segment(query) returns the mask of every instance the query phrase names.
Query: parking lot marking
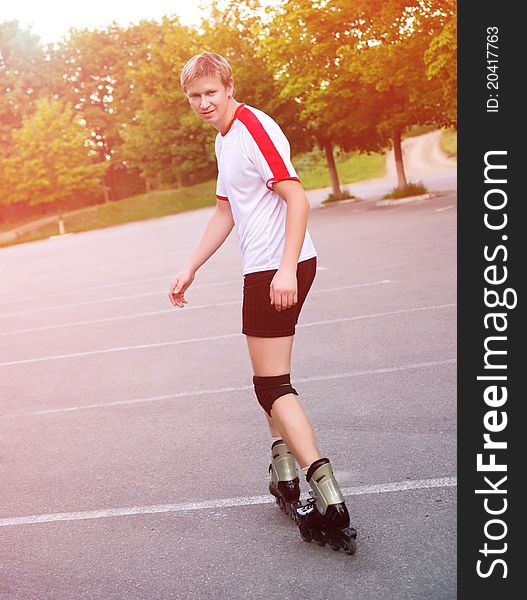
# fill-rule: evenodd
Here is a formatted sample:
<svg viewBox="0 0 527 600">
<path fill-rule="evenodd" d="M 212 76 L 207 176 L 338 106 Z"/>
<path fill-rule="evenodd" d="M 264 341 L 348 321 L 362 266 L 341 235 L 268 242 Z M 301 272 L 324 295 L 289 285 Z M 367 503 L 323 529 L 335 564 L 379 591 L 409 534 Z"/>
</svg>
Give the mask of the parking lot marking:
<svg viewBox="0 0 527 600">
<path fill-rule="evenodd" d="M 204 395 L 227 393 L 254 389 L 252 385 L 189 391 L 171 394 L 103 403 L 98 403 L 33 411 L 28 413 L 0 415 L 0 418 L 12 418 L 43 415 L 103 408 L 107 408 L 132 405 Z M 457 363 L 456 357 L 444 360 L 392 366 L 369 370 L 363 370 L 341 373 L 295 378 L 295 383 L 313 382 L 381 374 L 416 369 L 423 369 Z"/>
<path fill-rule="evenodd" d="M 139 298 L 151 296 L 163 296 L 168 297 L 168 285 L 166 290 L 160 290 L 152 292 L 146 292 L 138 294 L 128 294 L 128 295 L 81 302 L 72 303 L 60 305 L 55 305 L 47 307 L 41 307 L 17 312 L 0 314 L 0 318 L 4 318 L 22 315 L 49 310 L 55 310 L 101 303 L 108 302 L 128 300 L 135 298 Z M 231 280 L 227 281 L 224 281 L 198 285 L 194 289 L 218 286 L 229 284 L 240 283 L 240 280 Z"/>
<path fill-rule="evenodd" d="M 3 367 L 65 359 L 82 357 L 108 353 L 147 349 L 199 342 L 206 342 L 242 336 L 238 333 L 221 335 L 187 339 L 130 346 L 118 347 L 97 350 L 40 357 L 10 361 L 0 363 L 0 367 Z M 432 310 L 439 310 L 456 306 L 456 304 L 444 304 L 392 311 L 380 313 L 361 315 L 301 324 L 296 327 L 308 327 L 360 320 L 385 317 L 394 315 Z"/>
<path fill-rule="evenodd" d="M 56 329 L 109 322 L 163 314 L 174 313 L 175 309 L 173 306 L 172 308 L 155 311 L 151 311 L 126 315 L 122 315 L 98 319 L 56 324 L 39 327 L 29 328 L 10 331 L 0 333 L 0 337 L 5 336 L 23 333 Z M 318 294 L 372 286 L 393 283 L 393 280 L 381 280 L 379 281 L 356 284 L 331 288 L 311 290 L 311 294 Z M 241 304 L 241 300 L 218 303 L 212 303 L 194 306 L 186 306 L 185 313 L 192 310 L 212 308 Z"/>
<path fill-rule="evenodd" d="M 88 286 L 84 284 L 78 285 L 73 289 L 50 292 L 33 296 L 27 296 L 29 290 L 25 289 L 15 291 L 13 290 L 5 292 L 15 296 L 13 298 L 0 300 L 0 305 L 11 304 L 19 304 L 26 301 L 41 300 L 45 298 L 61 296 L 82 292 L 119 287 L 134 286 L 138 286 L 139 284 L 151 281 L 162 280 L 168 282 L 173 280 L 175 273 L 140 279 L 132 279 L 104 284 L 100 284 Z M 219 273 L 224 277 L 225 271 L 219 268 L 210 268 L 206 271 L 208 276 L 215 273 Z M 31 290 L 33 291 L 39 287 L 32 279 L 32 283 Z M 167 270 L 167 266 L 155 267 L 155 270 Z M 48 285 L 54 282 L 47 277 L 45 281 Z M 76 274 L 83 275 L 82 271 Z M 56 273 L 52 274 L 56 277 Z M 69 283 L 71 278 L 68 278 Z"/>
<path fill-rule="evenodd" d="M 376 313 L 368 315 L 359 315 L 352 317 L 345 317 L 337 319 L 325 320 L 302 324 L 297 325 L 297 327 L 307 327 L 323 325 L 358 320 L 362 320 L 370 318 L 377 318 L 412 312 L 416 312 L 428 310 L 437 310 L 447 308 L 455 307 L 458 305 L 452 302 L 451 304 L 435 305 L 433 306 L 421 307 L 410 309 L 404 309 L 380 313 Z"/>
<path fill-rule="evenodd" d="M 206 501 L 143 506 L 127 507 L 86 511 L 69 512 L 0 518 L 0 527 L 59 522 L 63 522 L 128 516 L 216 509 L 275 503 L 275 499 L 271 495 L 229 498 Z M 410 480 L 381 484 L 366 485 L 353 487 L 340 488 L 344 496 L 349 496 L 401 492 L 424 489 L 453 487 L 457 486 L 457 479 L 452 477 L 430 479 Z"/>
</svg>

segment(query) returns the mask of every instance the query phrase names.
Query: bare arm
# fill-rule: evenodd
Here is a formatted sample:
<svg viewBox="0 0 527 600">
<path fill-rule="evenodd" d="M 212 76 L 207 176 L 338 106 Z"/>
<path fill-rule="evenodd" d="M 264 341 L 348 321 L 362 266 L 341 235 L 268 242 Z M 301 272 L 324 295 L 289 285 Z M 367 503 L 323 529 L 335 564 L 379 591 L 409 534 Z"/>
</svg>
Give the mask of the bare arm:
<svg viewBox="0 0 527 600">
<path fill-rule="evenodd" d="M 185 267 L 195 273 L 219 248 L 227 238 L 234 226 L 234 222 L 229 202 L 224 200 L 218 200 L 213 214 L 204 231 L 200 241 L 187 261 Z"/>
<path fill-rule="evenodd" d="M 203 233 L 201 239 L 184 266 L 170 285 L 169 296 L 170 302 L 175 306 L 182 308 L 189 302 L 184 298 L 184 294 L 193 281 L 197 270 L 213 255 L 224 242 L 232 230 L 234 222 L 229 202 L 222 200 L 218 200 L 216 207 Z"/>
<path fill-rule="evenodd" d="M 270 285 L 270 301 L 277 311 L 285 310 L 298 303 L 298 288 L 296 275 L 298 260 L 300 255 L 306 232 L 309 209 L 309 202 L 300 183 L 292 180 L 277 181 L 273 186 L 274 191 L 280 195 L 287 204 L 286 216 L 284 249 L 279 268 Z"/>
<path fill-rule="evenodd" d="M 276 182 L 273 186 L 273 190 L 283 198 L 287 205 L 286 213 L 285 240 L 284 250 L 280 265 L 280 269 L 284 268 L 296 271 L 298 262 L 305 236 L 310 205 L 302 186 L 298 181 L 290 180 Z"/>
</svg>

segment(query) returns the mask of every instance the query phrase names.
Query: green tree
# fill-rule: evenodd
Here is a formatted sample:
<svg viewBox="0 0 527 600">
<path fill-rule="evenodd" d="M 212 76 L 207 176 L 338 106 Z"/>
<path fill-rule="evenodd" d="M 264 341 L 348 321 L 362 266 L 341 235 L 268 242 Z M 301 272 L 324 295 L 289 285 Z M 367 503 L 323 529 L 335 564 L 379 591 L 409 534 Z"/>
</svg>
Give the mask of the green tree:
<svg viewBox="0 0 527 600">
<path fill-rule="evenodd" d="M 446 1 L 443 8 L 444 20 L 442 29 L 432 39 L 428 48 L 425 53 L 426 76 L 441 88 L 441 95 L 442 113 L 445 120 L 443 125 L 457 127 L 457 25 L 456 4 L 455 0 Z"/>
<path fill-rule="evenodd" d="M 122 125 L 120 130 L 124 143 L 119 155 L 122 159 L 140 168 L 150 187 L 180 186 L 196 183 L 215 175 L 214 143 L 214 133 L 191 114 L 188 102 L 180 88 L 180 72 L 189 58 L 200 51 L 199 36 L 194 30 L 181 25 L 177 17 L 164 17 L 160 26 L 159 34 L 150 44 L 148 57 L 130 67 L 130 77 L 133 77 L 135 88 L 134 92 L 140 100 L 140 106 L 131 119 Z"/>
<path fill-rule="evenodd" d="M 373 104 L 376 108 L 377 117 L 375 128 L 381 139 L 390 137 L 394 153 L 399 187 L 407 185 L 401 146 L 401 136 L 405 129 L 414 124 L 429 124 L 440 126 L 446 122 L 445 109 L 442 99 L 444 89 L 439 81 L 428 77 L 425 56 L 430 46 L 443 30 L 445 21 L 451 17 L 449 6 L 453 3 L 432 0 L 369 2 L 358 0 L 355 5 L 359 11 L 358 21 L 360 42 L 355 47 L 345 46 L 340 50 L 350 78 L 371 90 Z"/>
<path fill-rule="evenodd" d="M 337 84 L 343 77 L 344 69 L 338 57 L 338 50 L 342 45 L 341 32 L 346 30 L 348 24 L 341 10 L 337 11 L 332 3 L 307 0 L 291 0 L 279 6 L 272 6 L 267 9 L 265 17 L 261 17 L 259 33 L 255 28 L 254 35 L 260 38 L 259 54 L 265 56 L 273 68 L 276 79 L 281 83 L 281 96 L 293 98 L 298 107 L 300 119 L 319 147 L 324 148 L 334 196 L 338 198 L 341 193 L 334 157 L 334 146 L 337 145 L 344 149 L 376 149 L 377 144 L 373 144 L 371 126 L 366 132 L 362 122 L 343 106 L 350 100 L 346 86 L 336 89 Z M 357 96 L 356 88 L 353 97 Z"/>
<path fill-rule="evenodd" d="M 36 102 L 36 110 L 34 115 L 24 117 L 20 128 L 13 131 L 13 154 L 3 162 L 0 171 L 0 198 L 6 203 L 25 201 L 32 205 L 48 202 L 58 202 L 61 210 L 75 194 L 101 194 L 101 180 L 107 167 L 105 163 L 95 163 L 96 152 L 92 144 L 86 141 L 88 137 L 86 130 L 72 109 L 61 102 L 42 98 Z"/>
<path fill-rule="evenodd" d="M 45 70 L 45 53 L 39 41 L 39 37 L 31 33 L 29 29 L 21 29 L 17 21 L 7 21 L 0 23 L 0 156 L 7 153 L 8 147 L 11 142 L 11 130 L 20 127 L 24 116 L 30 113 L 35 99 L 47 93 Z"/>
<path fill-rule="evenodd" d="M 437 78 L 428 79 L 425 55 L 433 41 L 443 30 L 445 21 L 452 16 L 451 2 L 427 0 L 357 0 L 352 3 L 348 0 L 289 0 L 282 5 L 268 9 L 271 20 L 267 26 L 263 48 L 271 57 L 280 76 L 285 82 L 283 93 L 296 95 L 303 106 L 302 114 L 305 120 L 315 124 L 320 136 L 347 149 L 370 150 L 383 149 L 391 141 L 395 154 L 399 185 L 406 184 L 401 148 L 401 135 L 406 127 L 419 123 L 443 124 L 445 108 L 441 101 L 442 90 Z"/>
<path fill-rule="evenodd" d="M 61 83 L 57 96 L 73 107 L 85 120 L 90 139 L 101 163 L 110 161 L 105 177 L 105 188 L 117 195 L 115 173 L 127 166 L 115 155 L 123 142 L 120 132 L 122 125 L 129 122 L 141 105 L 141 98 L 135 91 L 132 67 L 148 59 L 152 42 L 159 34 L 159 24 L 154 21 L 142 21 L 125 29 L 114 22 L 105 29 L 87 30 L 71 29 L 69 37 L 53 49 L 51 56 L 50 78 Z"/>
<path fill-rule="evenodd" d="M 293 153 L 311 150 L 314 143 L 313 135 L 300 118 L 300 106 L 291 95 L 282 94 L 283 82 L 276 77 L 274 68 L 265 53 L 259 51 L 263 32 L 258 14 L 258 3 L 253 1 L 248 3 L 248 8 L 236 0 L 231 0 L 228 5 L 215 3 L 211 7 L 211 14 L 200 26 L 200 41 L 201 51 L 217 52 L 225 57 L 232 66 L 235 82 L 235 95 L 237 99 L 262 110 L 274 118 L 284 131 L 290 142 Z"/>
</svg>

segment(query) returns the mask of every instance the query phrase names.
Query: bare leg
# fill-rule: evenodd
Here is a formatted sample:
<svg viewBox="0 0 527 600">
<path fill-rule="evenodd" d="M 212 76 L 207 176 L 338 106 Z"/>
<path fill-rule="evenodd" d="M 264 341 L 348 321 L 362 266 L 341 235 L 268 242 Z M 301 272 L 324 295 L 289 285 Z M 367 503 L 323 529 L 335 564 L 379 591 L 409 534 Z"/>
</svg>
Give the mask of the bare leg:
<svg viewBox="0 0 527 600">
<path fill-rule="evenodd" d="M 269 427 L 273 436 L 278 435 L 282 437 L 302 468 L 309 466 L 316 460 L 320 458 L 313 429 L 297 397 L 293 394 L 288 394 L 279 398 L 274 402 L 271 413 L 271 420 L 268 416 Z M 291 355 L 294 336 L 275 338 L 265 338 L 250 336 L 246 336 L 250 356 L 255 376 L 272 376 L 290 373 L 291 369 Z"/>
<path fill-rule="evenodd" d="M 270 418 L 266 413 L 266 415 L 268 422 L 269 427 L 272 437 L 280 437 L 281 435 L 280 431 L 274 423 L 272 418 Z"/>
</svg>

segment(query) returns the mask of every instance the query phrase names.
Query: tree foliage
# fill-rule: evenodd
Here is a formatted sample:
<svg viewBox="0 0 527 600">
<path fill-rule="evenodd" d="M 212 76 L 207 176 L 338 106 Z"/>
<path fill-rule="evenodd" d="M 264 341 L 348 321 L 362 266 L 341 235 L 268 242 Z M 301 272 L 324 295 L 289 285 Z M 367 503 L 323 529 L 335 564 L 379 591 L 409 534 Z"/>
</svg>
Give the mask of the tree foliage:
<svg viewBox="0 0 527 600">
<path fill-rule="evenodd" d="M 456 6 L 455 0 L 451 0 L 444 3 L 443 16 L 443 25 L 441 30 L 433 37 L 425 54 L 426 73 L 429 80 L 440 88 L 440 99 L 445 125 L 457 127 L 457 29 Z"/>
<path fill-rule="evenodd" d="M 352 3 L 347 0 L 287 0 L 283 5 L 269 9 L 272 20 L 268 26 L 262 47 L 271 57 L 277 72 L 284 83 L 283 94 L 294 94 L 302 105 L 302 117 L 319 132 L 346 149 L 371 150 L 383 149 L 391 140 L 395 150 L 400 152 L 400 137 L 405 128 L 418 123 L 443 124 L 449 119 L 445 105 L 447 95 L 439 78 L 431 78 L 424 59 L 435 38 L 443 33 L 445 22 L 452 18 L 451 2 L 439 2 L 431 0 L 357 0 Z"/>
<path fill-rule="evenodd" d="M 49 202 L 66 201 L 76 194 L 101 194 L 101 180 L 107 165 L 94 162 L 95 150 L 87 141 L 87 132 L 72 108 L 59 101 L 51 101 L 44 98 L 36 102 L 35 115 L 23 117 L 21 127 L 13 132 L 13 150 L 10 157 L 2 161 L 0 171 L 0 198 L 5 202 L 27 201 L 31 205 Z"/>
<path fill-rule="evenodd" d="M 216 52 L 226 57 L 233 69 L 235 84 L 235 95 L 237 99 L 262 110 L 273 116 L 284 131 L 290 142 L 293 153 L 312 149 L 314 139 L 300 116 L 300 106 L 292 95 L 282 93 L 283 84 L 275 75 L 274 65 L 266 53 L 260 52 L 263 30 L 258 2 L 251 0 L 245 3 L 238 0 L 231 0 L 228 4 L 222 3 L 222 11 L 214 3 L 211 8 L 211 17 L 202 24 L 200 40 L 201 51 Z"/>
<path fill-rule="evenodd" d="M 176 15 L 123 27 L 115 23 L 100 30 L 71 30 L 67 40 L 44 48 L 37 37 L 14 21 L 0 23 L 0 190 L 4 204 L 30 198 L 32 202 L 49 202 L 70 197 L 81 189 L 98 195 L 101 176 L 107 188 L 113 182 L 112 173 L 139 172 L 148 186 L 170 187 L 200 182 L 216 175 L 213 139 L 217 133 L 194 116 L 179 85 L 181 68 L 191 56 L 207 49 L 225 55 L 234 69 L 236 98 L 270 113 L 283 128 L 295 153 L 318 146 L 325 149 L 334 187 L 338 190 L 332 147 L 366 152 L 386 149 L 390 143 L 399 155 L 399 177 L 405 178 L 399 140 L 404 129 L 414 124 L 456 125 L 456 0 L 287 0 L 264 9 L 258 0 L 232 0 L 212 4 L 210 16 L 197 28 L 183 26 Z"/>
<path fill-rule="evenodd" d="M 34 35 L 27 29 L 21 29 L 17 21 L 7 21 L 0 24 L 0 157 L 8 153 L 12 130 L 20 127 L 24 116 L 30 113 L 33 102 L 45 92 L 47 85 L 47 79 L 45 73 L 45 53 L 39 42 L 38 36 Z"/>
<path fill-rule="evenodd" d="M 150 41 L 148 55 L 130 67 L 129 74 L 134 80 L 134 93 L 140 101 L 134 115 L 122 125 L 120 130 L 124 143 L 120 157 L 139 167 L 148 181 L 156 186 L 176 186 L 194 183 L 214 176 L 214 155 L 213 144 L 214 134 L 190 113 L 190 107 L 180 87 L 180 74 L 184 65 L 191 56 L 199 51 L 196 34 L 180 23 L 177 17 L 165 17 L 160 25 L 156 37 Z"/>
</svg>

